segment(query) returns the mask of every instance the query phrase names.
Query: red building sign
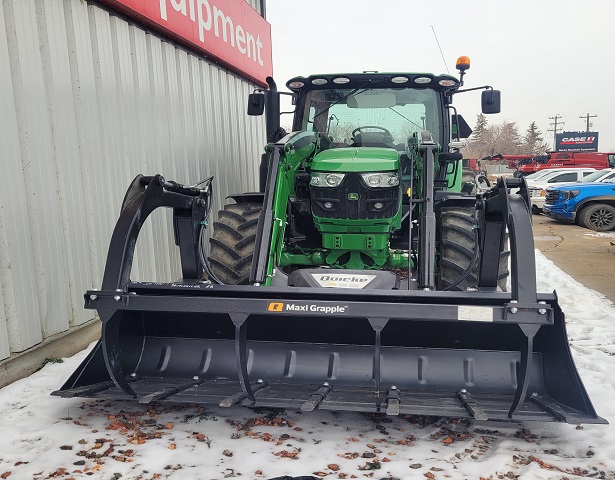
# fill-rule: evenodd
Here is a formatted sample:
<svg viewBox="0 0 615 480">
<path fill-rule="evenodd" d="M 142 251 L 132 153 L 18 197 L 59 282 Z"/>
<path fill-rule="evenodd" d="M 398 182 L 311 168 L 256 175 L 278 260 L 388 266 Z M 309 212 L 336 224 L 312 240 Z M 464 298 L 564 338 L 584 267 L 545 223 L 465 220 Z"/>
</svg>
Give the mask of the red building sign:
<svg viewBox="0 0 615 480">
<path fill-rule="evenodd" d="M 269 23 L 263 18 L 244 0 L 104 0 L 107 4 L 161 32 L 177 41 L 197 50 L 258 83 L 266 86 L 265 78 L 272 75 L 271 27 Z"/>
</svg>

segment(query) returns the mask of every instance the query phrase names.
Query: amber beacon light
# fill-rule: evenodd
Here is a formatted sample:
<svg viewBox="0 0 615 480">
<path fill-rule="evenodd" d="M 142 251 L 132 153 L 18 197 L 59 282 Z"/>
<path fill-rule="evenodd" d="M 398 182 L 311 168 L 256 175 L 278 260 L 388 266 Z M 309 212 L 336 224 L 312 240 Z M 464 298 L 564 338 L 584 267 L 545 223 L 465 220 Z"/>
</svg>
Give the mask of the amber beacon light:
<svg viewBox="0 0 615 480">
<path fill-rule="evenodd" d="M 456 64 L 456 68 L 462 72 L 464 72 L 470 68 L 470 61 L 469 57 L 465 56 L 460 56 L 457 60 Z"/>
<path fill-rule="evenodd" d="M 470 67 L 470 61 L 469 57 L 465 56 L 460 56 L 457 60 L 456 64 L 456 68 L 459 70 L 460 74 L 460 83 L 462 87 L 463 85 L 463 77 L 465 73 Z"/>
</svg>

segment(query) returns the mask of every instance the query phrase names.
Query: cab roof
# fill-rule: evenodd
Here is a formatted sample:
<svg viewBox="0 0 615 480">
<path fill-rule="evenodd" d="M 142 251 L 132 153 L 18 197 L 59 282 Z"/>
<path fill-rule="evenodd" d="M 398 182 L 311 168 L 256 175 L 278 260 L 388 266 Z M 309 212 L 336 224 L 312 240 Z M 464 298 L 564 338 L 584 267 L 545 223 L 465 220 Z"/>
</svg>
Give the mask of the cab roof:
<svg viewBox="0 0 615 480">
<path fill-rule="evenodd" d="M 338 88 L 348 89 L 361 88 L 369 88 L 370 84 L 382 88 L 428 88 L 438 91 L 454 92 L 460 88 L 460 80 L 450 75 L 436 75 L 429 73 L 419 73 L 371 72 L 359 73 L 317 74 L 306 77 L 299 76 L 291 79 L 286 83 L 287 88 L 296 93 L 312 90 Z"/>
</svg>

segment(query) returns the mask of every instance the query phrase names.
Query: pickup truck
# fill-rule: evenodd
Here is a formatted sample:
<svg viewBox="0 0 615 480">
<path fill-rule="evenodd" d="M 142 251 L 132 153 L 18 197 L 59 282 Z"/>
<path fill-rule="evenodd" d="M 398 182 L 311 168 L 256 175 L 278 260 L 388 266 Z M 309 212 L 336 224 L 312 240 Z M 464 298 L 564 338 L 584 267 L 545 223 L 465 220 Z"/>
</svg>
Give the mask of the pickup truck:
<svg viewBox="0 0 615 480">
<path fill-rule="evenodd" d="M 600 232 L 608 231 L 615 228 L 615 178 L 600 182 L 576 184 L 548 187 L 543 210 L 544 214 L 558 221 L 569 223 L 577 223 L 582 226 Z"/>
<path fill-rule="evenodd" d="M 546 193 L 546 189 L 551 186 L 557 186 L 582 181 L 591 174 L 595 173 L 594 168 L 576 168 L 572 169 L 558 169 L 542 170 L 548 174 L 536 179 L 526 179 L 531 205 L 532 213 L 538 213 L 542 212 L 542 208 L 545 200 Z M 596 179 L 595 181 L 600 181 Z"/>
</svg>

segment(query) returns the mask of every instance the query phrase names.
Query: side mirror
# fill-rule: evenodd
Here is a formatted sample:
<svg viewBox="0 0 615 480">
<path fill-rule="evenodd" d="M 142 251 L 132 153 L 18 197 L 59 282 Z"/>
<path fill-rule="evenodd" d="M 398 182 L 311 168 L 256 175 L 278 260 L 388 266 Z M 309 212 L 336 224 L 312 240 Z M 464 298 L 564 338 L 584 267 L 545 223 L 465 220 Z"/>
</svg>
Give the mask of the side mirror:
<svg viewBox="0 0 615 480">
<path fill-rule="evenodd" d="M 482 113 L 487 114 L 493 114 L 500 113 L 501 106 L 500 103 L 500 90 L 488 90 L 482 92 L 481 101 Z"/>
<path fill-rule="evenodd" d="M 251 116 L 259 116 L 264 113 L 265 101 L 265 95 L 261 93 L 253 93 L 249 94 L 248 103 L 248 108 L 247 113 Z"/>
</svg>

